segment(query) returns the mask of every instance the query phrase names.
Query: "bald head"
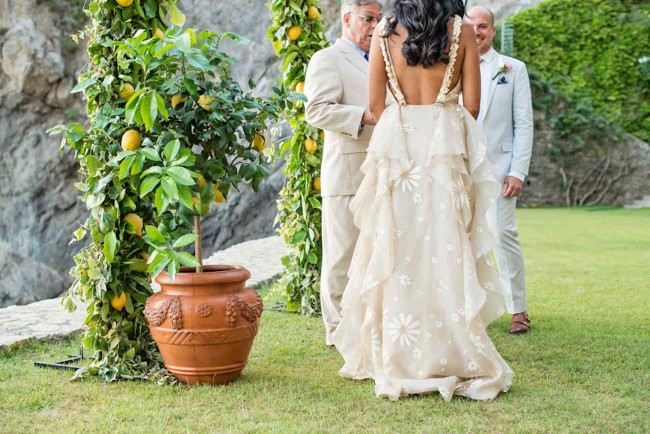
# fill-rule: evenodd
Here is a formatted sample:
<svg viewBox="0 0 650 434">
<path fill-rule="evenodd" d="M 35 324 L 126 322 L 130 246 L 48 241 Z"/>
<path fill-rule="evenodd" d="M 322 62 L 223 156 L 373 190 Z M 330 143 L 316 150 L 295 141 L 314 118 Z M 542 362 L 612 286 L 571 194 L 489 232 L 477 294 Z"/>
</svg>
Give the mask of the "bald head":
<svg viewBox="0 0 650 434">
<path fill-rule="evenodd" d="M 490 26 L 494 26 L 495 19 L 494 15 L 492 11 L 486 7 L 478 5 L 480 6 L 475 6 L 470 9 L 465 15 L 470 19 L 476 15 L 481 15 L 485 18 L 489 20 Z"/>
<path fill-rule="evenodd" d="M 468 21 L 472 24 L 475 34 L 480 55 L 487 53 L 492 47 L 494 38 L 496 34 L 496 28 L 494 25 L 494 15 L 489 9 L 483 6 L 475 6 L 468 11 L 466 15 Z"/>
</svg>

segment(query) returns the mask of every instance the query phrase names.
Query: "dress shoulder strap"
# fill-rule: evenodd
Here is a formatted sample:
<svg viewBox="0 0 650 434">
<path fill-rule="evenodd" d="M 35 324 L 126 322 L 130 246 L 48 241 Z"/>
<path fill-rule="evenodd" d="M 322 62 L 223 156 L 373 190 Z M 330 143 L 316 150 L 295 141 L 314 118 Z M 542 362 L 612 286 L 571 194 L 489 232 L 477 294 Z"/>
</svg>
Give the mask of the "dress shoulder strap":
<svg viewBox="0 0 650 434">
<path fill-rule="evenodd" d="M 436 102 L 442 102 L 447 96 L 453 75 L 455 66 L 455 63 L 459 46 L 459 41 L 462 25 L 462 18 L 457 15 L 454 18 L 452 37 L 452 41 L 450 49 L 449 62 L 447 66 L 440 91 L 437 98 Z"/>
<path fill-rule="evenodd" d="M 388 85 L 395 99 L 401 107 L 406 105 L 405 98 L 399 86 L 393 64 L 391 55 L 389 50 L 388 37 L 384 37 L 388 25 L 387 21 L 387 17 L 384 17 L 378 26 L 378 29 L 381 40 L 380 44 L 388 80 Z"/>
</svg>

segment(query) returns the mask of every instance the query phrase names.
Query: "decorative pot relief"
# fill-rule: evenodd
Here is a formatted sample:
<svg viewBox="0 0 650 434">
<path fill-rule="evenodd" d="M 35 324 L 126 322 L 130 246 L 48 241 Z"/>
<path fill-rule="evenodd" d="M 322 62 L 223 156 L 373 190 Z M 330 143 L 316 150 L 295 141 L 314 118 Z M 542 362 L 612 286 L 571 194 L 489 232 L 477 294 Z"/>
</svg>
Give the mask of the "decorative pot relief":
<svg viewBox="0 0 650 434">
<path fill-rule="evenodd" d="M 156 342 L 169 372 L 182 382 L 192 383 L 222 384 L 234 381 L 245 367 L 253 342 L 259 328 L 259 319 L 263 310 L 263 302 L 258 294 L 245 286 L 250 274 L 245 268 L 230 266 L 206 266 L 203 273 L 194 273 L 192 268 L 182 268 L 172 283 L 166 273 L 160 273 L 155 279 L 161 286 L 161 291 L 151 296 L 148 300 L 144 311 L 152 336 Z"/>
</svg>

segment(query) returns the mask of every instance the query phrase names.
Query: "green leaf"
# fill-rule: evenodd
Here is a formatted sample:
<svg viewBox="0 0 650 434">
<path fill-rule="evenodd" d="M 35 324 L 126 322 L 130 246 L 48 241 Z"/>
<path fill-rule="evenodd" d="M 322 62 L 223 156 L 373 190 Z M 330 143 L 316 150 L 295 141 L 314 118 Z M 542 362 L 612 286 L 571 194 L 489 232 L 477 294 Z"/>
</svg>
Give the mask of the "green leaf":
<svg viewBox="0 0 650 434">
<path fill-rule="evenodd" d="M 155 276 L 161 272 L 167 265 L 171 260 L 172 259 L 168 256 L 159 255 L 159 259 L 160 258 L 158 262 L 150 264 L 148 271 L 154 276 Z"/>
<path fill-rule="evenodd" d="M 143 147 L 145 148 L 140 148 L 139 152 L 143 154 L 148 160 L 153 161 L 159 162 L 162 161 L 158 153 L 155 149 L 148 147 Z"/>
<path fill-rule="evenodd" d="M 181 185 L 190 186 L 194 185 L 195 183 L 190 174 L 189 170 L 179 166 L 175 166 L 166 170 L 166 173 L 177 183 Z"/>
<path fill-rule="evenodd" d="M 104 240 L 103 253 L 109 263 L 113 262 L 117 245 L 117 240 L 116 236 L 114 232 L 110 232 L 106 234 Z"/>
<path fill-rule="evenodd" d="M 191 42 L 190 35 L 186 33 L 183 33 L 176 38 L 175 43 L 177 48 L 183 53 L 187 55 L 191 50 Z"/>
<path fill-rule="evenodd" d="M 81 240 L 85 235 L 86 234 L 86 230 L 82 227 L 80 227 L 73 233 L 74 237 L 77 241 Z"/>
<path fill-rule="evenodd" d="M 144 123 L 146 131 L 149 131 L 153 125 L 157 117 L 158 110 L 157 100 L 154 95 L 156 93 L 152 91 L 145 94 L 140 105 L 140 114 Z"/>
<path fill-rule="evenodd" d="M 103 303 L 101 311 L 101 316 L 104 321 L 106 321 L 108 318 L 109 311 L 110 307 L 110 303 L 107 301 Z"/>
<path fill-rule="evenodd" d="M 184 77 L 183 79 L 183 83 L 185 87 L 186 90 L 192 95 L 196 95 L 198 91 L 198 88 L 196 84 L 192 79 L 188 77 Z"/>
<path fill-rule="evenodd" d="M 173 247 L 176 248 L 181 248 L 186 246 L 196 241 L 198 235 L 194 234 L 187 234 L 182 236 L 177 240 L 173 243 Z"/>
<path fill-rule="evenodd" d="M 104 202 L 105 198 L 105 197 L 104 193 L 99 195 L 89 195 L 86 200 L 86 204 L 87 208 L 88 209 L 90 210 L 100 205 Z"/>
<path fill-rule="evenodd" d="M 119 180 L 123 179 L 128 176 L 131 166 L 136 156 L 137 155 L 130 155 L 130 156 L 126 158 L 121 162 L 119 170 Z"/>
<path fill-rule="evenodd" d="M 176 26 L 181 27 L 185 24 L 186 17 L 175 5 L 173 1 L 168 1 L 168 6 L 170 13 L 170 20 L 172 24 Z"/>
<path fill-rule="evenodd" d="M 171 199 L 176 201 L 179 199 L 178 190 L 176 183 L 169 177 L 163 177 L 161 180 L 161 185 L 167 197 Z"/>
<path fill-rule="evenodd" d="M 164 154 L 168 163 L 174 160 L 176 157 L 180 148 L 180 140 L 178 139 L 174 139 L 167 143 L 164 148 Z"/>
<path fill-rule="evenodd" d="M 156 100 L 158 109 L 161 115 L 166 119 L 168 119 L 169 115 L 168 111 L 165 105 L 165 103 L 161 95 L 157 93 L 155 93 Z"/>
<path fill-rule="evenodd" d="M 310 252 L 307 259 L 309 263 L 313 264 L 317 264 L 318 260 L 318 257 L 312 252 Z"/>
<path fill-rule="evenodd" d="M 149 176 L 143 180 L 140 186 L 140 197 L 143 197 L 152 191 L 157 186 L 160 181 L 160 179 L 156 176 Z"/>
<path fill-rule="evenodd" d="M 182 205 L 186 208 L 190 210 L 194 210 L 194 205 L 192 202 L 192 194 L 190 190 L 187 186 L 180 185 L 179 187 L 178 185 L 179 195 L 179 200 Z"/>
<path fill-rule="evenodd" d="M 154 55 L 155 58 L 159 58 L 160 57 L 168 51 L 173 48 L 175 48 L 175 44 L 171 43 L 169 43 L 164 45 L 155 52 Z"/>
<path fill-rule="evenodd" d="M 163 171 L 163 168 L 159 166 L 152 166 L 143 172 L 141 176 L 147 176 L 151 174 L 153 174 L 162 175 Z"/>
<path fill-rule="evenodd" d="M 84 160 L 86 165 L 88 168 L 89 173 L 94 174 L 102 165 L 101 161 L 94 155 L 87 155 Z"/>
<path fill-rule="evenodd" d="M 186 252 L 181 252 L 176 255 L 176 259 L 179 263 L 183 265 L 193 267 L 197 267 L 201 265 L 199 263 L 194 256 Z"/>
<path fill-rule="evenodd" d="M 138 174 L 141 172 L 144 165 L 145 157 L 144 155 L 136 155 L 134 160 L 134 164 L 132 164 L 130 172 L 130 175 L 133 176 Z"/>
<path fill-rule="evenodd" d="M 125 121 L 129 124 L 134 122 L 138 123 L 137 120 L 141 120 L 141 116 L 135 116 L 139 113 L 142 97 L 141 99 L 141 95 L 144 91 L 144 89 L 140 89 L 133 94 L 129 99 L 126 104 L 125 109 Z"/>
<path fill-rule="evenodd" d="M 88 79 L 81 82 L 76 85 L 71 91 L 71 93 L 76 93 L 84 90 L 90 86 L 97 83 L 97 80 L 93 78 L 94 79 Z"/>
<path fill-rule="evenodd" d="M 158 229 L 158 228 L 152 225 L 146 225 L 145 227 L 145 231 L 148 236 L 153 240 L 160 243 L 164 243 L 166 240 L 164 236 L 162 234 Z"/>
<path fill-rule="evenodd" d="M 162 188 L 163 187 L 159 187 L 156 191 L 155 196 L 155 205 L 158 212 L 158 214 L 162 214 L 166 208 L 167 202 L 165 199 Z"/>
<path fill-rule="evenodd" d="M 176 260 L 172 259 L 169 263 L 167 268 L 169 277 L 172 282 L 174 281 L 176 275 L 180 268 L 179 264 Z"/>
<path fill-rule="evenodd" d="M 307 234 L 307 232 L 305 231 L 300 231 L 296 233 L 295 233 L 293 237 L 292 236 L 291 244 L 297 244 L 306 238 Z"/>
</svg>

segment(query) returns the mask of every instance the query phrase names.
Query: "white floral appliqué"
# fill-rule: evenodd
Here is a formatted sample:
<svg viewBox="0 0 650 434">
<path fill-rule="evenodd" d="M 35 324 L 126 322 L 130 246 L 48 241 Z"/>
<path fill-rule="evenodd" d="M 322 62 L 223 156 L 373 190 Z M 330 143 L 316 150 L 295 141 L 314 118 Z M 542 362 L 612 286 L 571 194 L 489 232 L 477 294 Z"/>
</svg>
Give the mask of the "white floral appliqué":
<svg viewBox="0 0 650 434">
<path fill-rule="evenodd" d="M 410 346 L 412 342 L 417 342 L 420 332 L 418 329 L 419 325 L 419 321 L 413 319 L 411 314 L 405 315 L 404 313 L 400 313 L 397 318 L 392 319 L 388 326 L 388 333 L 391 339 L 391 342 L 399 342 L 400 346 Z"/>
</svg>

